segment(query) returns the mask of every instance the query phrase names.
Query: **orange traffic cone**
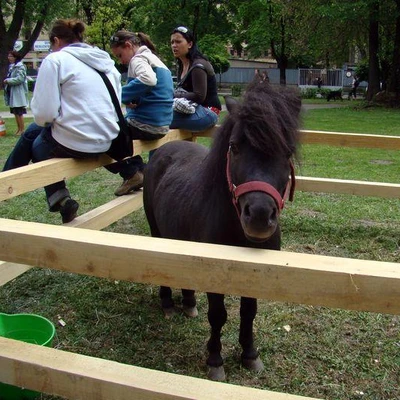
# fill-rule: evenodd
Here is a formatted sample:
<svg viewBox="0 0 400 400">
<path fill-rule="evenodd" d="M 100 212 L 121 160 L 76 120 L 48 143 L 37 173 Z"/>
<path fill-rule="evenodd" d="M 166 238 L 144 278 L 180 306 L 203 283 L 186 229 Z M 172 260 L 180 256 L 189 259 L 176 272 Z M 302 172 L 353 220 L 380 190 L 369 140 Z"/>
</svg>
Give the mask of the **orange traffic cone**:
<svg viewBox="0 0 400 400">
<path fill-rule="evenodd" d="M 6 134 L 6 125 L 4 120 L 0 117 L 0 136 L 5 136 Z"/>
</svg>

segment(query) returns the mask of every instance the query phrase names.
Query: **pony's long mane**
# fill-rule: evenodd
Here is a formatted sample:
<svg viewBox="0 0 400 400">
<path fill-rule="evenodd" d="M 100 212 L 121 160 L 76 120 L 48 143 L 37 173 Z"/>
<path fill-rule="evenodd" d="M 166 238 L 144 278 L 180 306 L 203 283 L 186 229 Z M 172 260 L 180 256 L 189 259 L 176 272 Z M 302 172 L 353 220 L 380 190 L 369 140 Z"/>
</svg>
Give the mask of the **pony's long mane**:
<svg viewBox="0 0 400 400">
<path fill-rule="evenodd" d="M 223 155 L 228 149 L 230 136 L 235 126 L 239 124 L 241 132 L 255 149 L 269 156 L 290 157 L 296 154 L 296 150 L 299 140 L 299 116 L 301 108 L 301 100 L 297 93 L 284 87 L 275 88 L 267 83 L 252 82 L 248 87 L 241 103 L 228 115 L 220 128 L 214 136 L 214 141 L 207 161 L 215 166 L 213 173 L 217 170 L 223 170 L 226 159 Z"/>
<path fill-rule="evenodd" d="M 235 121 L 240 123 L 244 134 L 253 147 L 267 155 L 290 156 L 296 152 L 297 144 L 299 140 L 299 133 L 298 129 L 299 121 L 299 115 L 301 108 L 301 102 L 299 96 L 291 90 L 284 87 L 275 88 L 268 84 L 255 82 L 249 86 L 245 94 L 242 104 L 236 113 L 231 116 Z"/>
</svg>

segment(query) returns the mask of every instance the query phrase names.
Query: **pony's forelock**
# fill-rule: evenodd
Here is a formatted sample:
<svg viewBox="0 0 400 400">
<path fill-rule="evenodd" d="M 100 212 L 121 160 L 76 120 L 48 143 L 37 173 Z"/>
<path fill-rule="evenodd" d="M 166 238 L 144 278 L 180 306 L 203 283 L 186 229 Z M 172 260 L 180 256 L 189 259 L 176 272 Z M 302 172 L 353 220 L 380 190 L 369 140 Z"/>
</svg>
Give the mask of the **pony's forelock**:
<svg viewBox="0 0 400 400">
<path fill-rule="evenodd" d="M 237 118 L 237 121 L 241 123 L 244 134 L 253 147 L 268 155 L 274 154 L 289 155 L 294 153 L 298 143 L 299 137 L 298 126 L 301 103 L 297 95 L 292 91 L 282 88 L 276 89 L 269 84 L 261 83 L 254 83 L 250 85 L 243 98 L 243 102 L 238 111 L 232 118 Z"/>
</svg>

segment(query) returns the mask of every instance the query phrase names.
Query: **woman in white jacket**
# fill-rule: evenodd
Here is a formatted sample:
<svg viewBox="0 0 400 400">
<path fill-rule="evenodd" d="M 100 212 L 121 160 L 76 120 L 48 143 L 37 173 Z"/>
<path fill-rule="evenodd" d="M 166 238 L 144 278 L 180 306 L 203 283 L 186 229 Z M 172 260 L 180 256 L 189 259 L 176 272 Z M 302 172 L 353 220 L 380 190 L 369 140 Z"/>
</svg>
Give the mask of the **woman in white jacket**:
<svg viewBox="0 0 400 400">
<path fill-rule="evenodd" d="M 58 20 L 54 24 L 49 34 L 52 53 L 44 59 L 39 70 L 31 106 L 36 124 L 26 130 L 34 137 L 40 132 L 32 144 L 32 161 L 36 162 L 58 157 L 79 159 L 95 157 L 108 151 L 113 139 L 117 137 L 119 130 L 115 109 L 108 91 L 101 77 L 95 70 L 96 69 L 106 73 L 119 99 L 121 91 L 120 75 L 108 53 L 83 43 L 84 24 L 76 20 Z M 69 222 L 76 217 L 79 204 L 71 198 L 64 181 L 60 181 L 45 187 L 49 210 L 53 212 L 60 211 L 63 223 Z"/>
</svg>

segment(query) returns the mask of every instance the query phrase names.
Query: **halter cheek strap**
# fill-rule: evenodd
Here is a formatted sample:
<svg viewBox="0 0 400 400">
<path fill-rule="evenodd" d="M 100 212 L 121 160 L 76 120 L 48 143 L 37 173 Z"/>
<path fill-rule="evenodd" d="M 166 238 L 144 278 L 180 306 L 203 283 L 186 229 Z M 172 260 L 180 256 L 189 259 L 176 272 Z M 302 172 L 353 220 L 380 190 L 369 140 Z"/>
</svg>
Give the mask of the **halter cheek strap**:
<svg viewBox="0 0 400 400">
<path fill-rule="evenodd" d="M 290 175 L 291 179 L 287 183 L 283 197 L 280 194 L 271 184 L 261 181 L 254 181 L 246 182 L 237 186 L 232 181 L 230 171 L 230 154 L 231 150 L 229 147 L 227 154 L 227 158 L 226 173 L 229 189 L 232 195 L 232 201 L 239 217 L 241 215 L 239 203 L 239 197 L 247 192 L 259 191 L 263 192 L 272 197 L 276 204 L 279 213 L 283 208 L 286 200 L 293 201 L 295 186 L 295 175 L 293 163 L 290 160 Z"/>
</svg>

